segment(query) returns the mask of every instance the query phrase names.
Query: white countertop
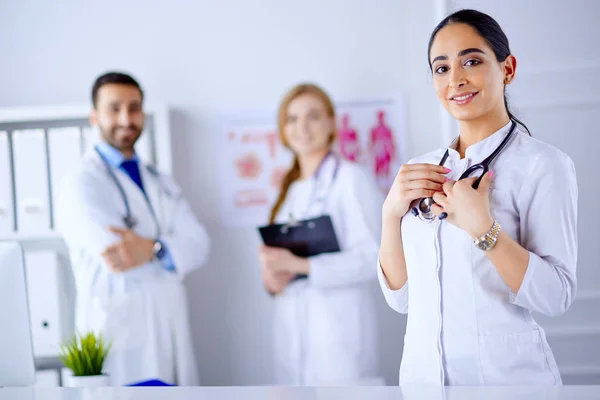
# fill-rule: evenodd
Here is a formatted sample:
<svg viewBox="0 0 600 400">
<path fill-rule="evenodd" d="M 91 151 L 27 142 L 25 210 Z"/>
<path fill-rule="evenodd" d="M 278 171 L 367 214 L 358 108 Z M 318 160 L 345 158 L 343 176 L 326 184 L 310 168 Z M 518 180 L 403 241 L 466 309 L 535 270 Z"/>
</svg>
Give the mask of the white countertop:
<svg viewBox="0 0 600 400">
<path fill-rule="evenodd" d="M 382 399 L 399 400 L 547 400 L 575 399 L 580 400 L 600 400 L 600 386 L 567 386 L 546 388 L 524 387 L 424 387 L 357 387 L 335 388 L 271 387 L 149 387 L 83 388 L 0 388 L 0 400 L 10 399 L 29 400 L 95 400 L 105 399 L 132 400 L 138 399 L 143 400 L 163 399 L 172 400 L 192 399 L 196 400 L 209 399 L 244 400 L 327 400 L 331 399 L 358 400 L 378 400 Z"/>
</svg>

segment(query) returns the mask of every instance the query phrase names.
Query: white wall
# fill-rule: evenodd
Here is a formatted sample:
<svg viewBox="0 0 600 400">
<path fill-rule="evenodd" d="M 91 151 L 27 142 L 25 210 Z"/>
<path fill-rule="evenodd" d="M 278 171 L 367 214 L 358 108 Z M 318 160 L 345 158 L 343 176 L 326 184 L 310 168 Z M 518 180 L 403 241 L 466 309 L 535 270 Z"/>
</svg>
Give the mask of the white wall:
<svg viewBox="0 0 600 400">
<path fill-rule="evenodd" d="M 327 0 L 284 1 L 280 0 L 160 1 L 156 0 L 44 1 L 23 0 L 18 2 L 0 2 L 0 56 L 0 106 L 17 106 L 89 102 L 90 85 L 98 74 L 109 69 L 120 69 L 133 73 L 142 83 L 149 101 L 160 100 L 173 106 L 172 124 L 175 175 L 199 217 L 209 230 L 213 239 L 212 255 L 206 268 L 190 276 L 187 282 L 192 313 L 192 327 L 202 382 L 206 385 L 240 385 L 269 383 L 271 301 L 264 293 L 259 277 L 256 252 L 257 238 L 253 230 L 232 231 L 222 228 L 218 219 L 218 177 L 213 171 L 219 155 L 213 151 L 217 141 L 219 117 L 222 113 L 273 110 L 284 90 L 300 80 L 312 80 L 321 84 L 338 100 L 385 96 L 401 92 L 407 94 L 410 138 L 406 156 L 411 157 L 441 144 L 438 107 L 430 85 L 426 54 L 428 36 L 435 22 L 433 2 L 386 0 Z M 382 333 L 382 365 L 389 384 L 396 384 L 405 319 L 387 308 L 378 290 Z"/>
</svg>

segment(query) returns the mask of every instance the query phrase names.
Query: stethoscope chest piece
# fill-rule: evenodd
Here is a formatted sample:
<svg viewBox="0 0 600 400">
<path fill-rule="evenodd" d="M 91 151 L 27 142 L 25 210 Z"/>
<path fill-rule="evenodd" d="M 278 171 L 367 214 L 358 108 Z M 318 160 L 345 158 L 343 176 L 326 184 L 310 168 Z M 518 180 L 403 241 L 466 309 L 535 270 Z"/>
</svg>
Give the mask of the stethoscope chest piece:
<svg viewBox="0 0 600 400">
<path fill-rule="evenodd" d="M 418 206 L 418 210 L 413 209 L 413 214 L 418 215 L 420 219 L 430 222 L 436 219 L 436 215 L 432 211 L 432 207 L 436 202 L 430 197 L 427 198 L 423 198 L 419 200 Z"/>
</svg>

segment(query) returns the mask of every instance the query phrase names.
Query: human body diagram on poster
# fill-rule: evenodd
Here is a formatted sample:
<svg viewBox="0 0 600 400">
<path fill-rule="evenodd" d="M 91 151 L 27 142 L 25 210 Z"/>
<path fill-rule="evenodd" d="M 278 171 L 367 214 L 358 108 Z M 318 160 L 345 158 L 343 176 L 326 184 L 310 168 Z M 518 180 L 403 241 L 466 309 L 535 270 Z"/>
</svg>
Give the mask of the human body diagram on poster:
<svg viewBox="0 0 600 400">
<path fill-rule="evenodd" d="M 367 131 L 361 133 L 366 136 L 366 140 L 362 140 L 358 131 L 351 126 L 349 113 L 343 114 L 341 118 L 341 125 L 338 131 L 338 145 L 337 152 L 348 161 L 360 163 L 366 165 L 374 176 L 382 192 L 387 193 L 391 183 L 391 163 L 398 158 L 397 150 L 398 146 L 395 139 L 391 127 L 385 122 L 385 111 L 377 110 L 377 124 Z M 362 148 L 365 141 L 367 144 L 365 149 Z"/>
<path fill-rule="evenodd" d="M 290 152 L 280 144 L 274 121 L 266 122 L 242 119 L 228 123 L 219 155 L 223 155 L 221 169 L 221 214 L 224 224 L 231 227 L 254 226 L 263 223 L 278 193 L 281 180 L 291 165 L 292 159 Z M 386 194 L 391 186 L 394 177 L 402 162 L 402 151 L 404 136 L 404 123 L 401 104 L 397 101 L 373 101 L 341 104 L 337 106 L 337 123 L 338 133 L 334 147 L 335 154 L 346 160 L 363 165 L 375 179 L 382 193 Z"/>
</svg>

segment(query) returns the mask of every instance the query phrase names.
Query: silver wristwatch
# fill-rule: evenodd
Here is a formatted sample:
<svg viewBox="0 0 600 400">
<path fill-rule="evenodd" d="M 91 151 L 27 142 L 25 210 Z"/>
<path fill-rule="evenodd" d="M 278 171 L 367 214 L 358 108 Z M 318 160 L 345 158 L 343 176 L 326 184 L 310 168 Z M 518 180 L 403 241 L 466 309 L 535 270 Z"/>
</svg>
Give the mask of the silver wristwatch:
<svg viewBox="0 0 600 400">
<path fill-rule="evenodd" d="M 153 254 L 153 258 L 159 260 L 160 260 L 164 257 L 165 249 L 163 244 L 160 240 L 156 239 L 154 243 L 153 250 L 152 248 Z"/>
<path fill-rule="evenodd" d="M 500 230 L 500 224 L 495 220 L 493 224 L 488 232 L 474 241 L 476 247 L 483 251 L 487 251 L 493 248 L 496 243 Z"/>
</svg>

